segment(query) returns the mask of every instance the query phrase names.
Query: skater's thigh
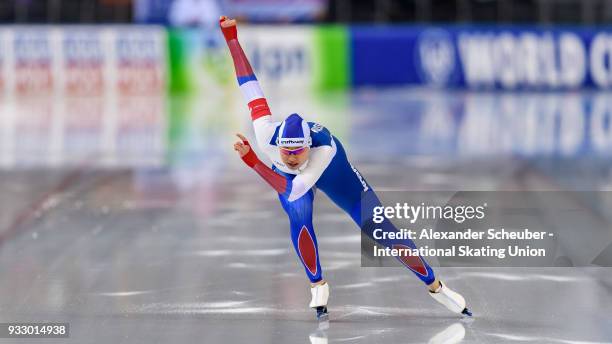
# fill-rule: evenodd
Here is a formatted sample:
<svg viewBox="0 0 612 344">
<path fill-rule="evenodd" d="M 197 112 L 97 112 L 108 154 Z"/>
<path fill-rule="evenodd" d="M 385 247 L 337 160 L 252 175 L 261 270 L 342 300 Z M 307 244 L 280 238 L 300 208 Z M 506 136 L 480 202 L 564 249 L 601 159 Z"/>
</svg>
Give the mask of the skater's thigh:
<svg viewBox="0 0 612 344">
<path fill-rule="evenodd" d="M 283 208 L 287 214 L 291 222 L 294 223 L 308 224 L 308 223 L 312 222 L 313 207 L 314 197 L 314 189 L 308 190 L 308 192 L 298 199 L 293 201 L 290 201 L 285 197 L 279 194 L 279 199 L 281 203 Z"/>
<path fill-rule="evenodd" d="M 334 159 L 320 180 L 317 185 L 333 202 L 347 213 L 355 222 L 359 223 L 359 205 L 362 198 L 365 194 L 372 192 L 371 188 L 359 171 L 349 163 L 344 154 L 339 157 Z"/>
</svg>

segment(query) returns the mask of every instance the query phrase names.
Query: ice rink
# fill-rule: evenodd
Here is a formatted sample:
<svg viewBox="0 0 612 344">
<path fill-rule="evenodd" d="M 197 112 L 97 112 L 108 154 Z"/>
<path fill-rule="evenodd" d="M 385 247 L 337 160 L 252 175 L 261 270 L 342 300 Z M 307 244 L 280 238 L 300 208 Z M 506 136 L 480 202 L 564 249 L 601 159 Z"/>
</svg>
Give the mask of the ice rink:
<svg viewBox="0 0 612 344">
<path fill-rule="evenodd" d="M 70 322 L 70 339 L 36 340 L 57 343 L 500 343 L 612 343 L 612 279 L 611 268 L 437 268 L 440 278 L 465 296 L 475 317 L 461 320 L 433 301 L 419 280 L 403 268 L 360 268 L 360 229 L 321 193 L 317 193 L 315 223 L 324 274 L 331 287 L 329 328 L 320 328 L 308 304 L 310 297 L 308 282 L 290 243 L 288 221 L 273 191 L 241 163 L 230 148 L 236 131 L 253 137 L 246 109 L 239 99 L 209 104 L 201 100 L 174 99 L 152 102 L 138 98 L 108 105 L 103 100 L 95 112 L 85 107 L 72 114 L 64 110 L 76 107 L 49 99 L 32 99 L 30 105 L 5 102 L 0 111 L 0 322 Z M 612 96 L 605 93 L 472 93 L 401 89 L 378 91 L 365 89 L 351 94 L 268 96 L 276 118 L 295 111 L 328 127 L 343 143 L 352 162 L 377 190 L 609 190 L 612 186 L 612 117 Z M 594 206 L 593 211 L 612 214 L 608 205 Z M 0 339 L 0 343 L 23 343 L 27 341 Z M 104 116 L 120 108 L 120 116 Z M 236 91 L 224 97 L 239 98 Z"/>
</svg>

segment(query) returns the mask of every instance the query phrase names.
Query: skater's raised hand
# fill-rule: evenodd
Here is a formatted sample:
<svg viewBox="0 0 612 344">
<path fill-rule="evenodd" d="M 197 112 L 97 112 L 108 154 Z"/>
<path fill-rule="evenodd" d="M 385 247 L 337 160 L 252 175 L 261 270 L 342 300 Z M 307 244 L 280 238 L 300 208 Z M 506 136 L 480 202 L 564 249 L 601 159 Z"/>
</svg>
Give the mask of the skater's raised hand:
<svg viewBox="0 0 612 344">
<path fill-rule="evenodd" d="M 231 19 L 225 16 L 221 16 L 219 21 L 220 25 L 220 27 L 225 38 L 225 40 L 229 42 L 230 40 L 237 39 L 237 26 L 236 21 L 235 19 Z"/>
<path fill-rule="evenodd" d="M 238 152 L 238 153 L 241 158 L 248 166 L 253 167 L 259 160 L 258 158 L 252 149 L 246 137 L 239 133 L 236 134 L 240 140 L 234 144 L 234 150 Z"/>
<path fill-rule="evenodd" d="M 247 139 L 241 134 L 237 133 L 236 135 L 241 141 L 236 142 L 234 145 L 234 150 L 238 152 L 241 158 L 243 158 L 251 149 L 250 150 L 250 145 Z"/>
</svg>

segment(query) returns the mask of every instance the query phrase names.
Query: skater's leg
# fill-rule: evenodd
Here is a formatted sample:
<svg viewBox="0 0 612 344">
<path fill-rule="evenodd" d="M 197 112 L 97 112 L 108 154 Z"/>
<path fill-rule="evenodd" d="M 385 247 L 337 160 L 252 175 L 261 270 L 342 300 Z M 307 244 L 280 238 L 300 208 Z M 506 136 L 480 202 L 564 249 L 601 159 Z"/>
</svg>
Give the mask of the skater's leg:
<svg viewBox="0 0 612 344">
<path fill-rule="evenodd" d="M 312 189 L 307 193 L 296 201 L 289 202 L 286 197 L 279 195 L 280 201 L 290 220 L 291 236 L 294 248 L 298 256 L 304 267 L 307 276 L 311 283 L 311 300 L 308 306 L 316 310 L 317 318 L 321 321 L 327 320 L 328 315 L 327 306 L 329 295 L 329 286 L 323 278 L 318 252 L 318 245 L 312 222 L 312 216 L 314 196 L 314 190 Z"/>
<path fill-rule="evenodd" d="M 402 241 L 376 240 L 373 235 L 374 226 L 388 232 L 397 231 L 396 227 L 387 219 L 381 224 L 377 224 L 372 221 L 373 209 L 381 204 L 376 194 L 357 169 L 350 164 L 347 158 L 342 144 L 336 140 L 337 152 L 328 169 L 330 172 L 326 173 L 316 185 L 329 196 L 332 201 L 349 214 L 358 226 L 371 238 L 383 246 L 393 248 L 417 248 L 412 240 L 408 239 Z M 418 256 L 401 257 L 400 262 L 409 269 L 428 286 L 437 284 L 435 275 L 432 269 L 422 257 Z M 370 217 L 362 219 L 362 214 L 369 214 Z"/>
<path fill-rule="evenodd" d="M 435 276 L 432 269 L 422 257 L 409 255 L 398 257 L 398 260 L 412 271 L 427 285 L 431 296 L 438 302 L 442 304 L 453 312 L 471 316 L 471 312 L 466 307 L 466 302 L 462 295 L 452 290 L 438 280 Z M 373 229 L 380 228 L 386 232 L 398 231 L 396 227 L 386 218 L 381 224 L 376 224 L 370 216 L 361 216 L 367 214 L 372 215 L 374 207 L 382 205 L 373 190 L 368 190 L 364 195 L 359 205 L 357 210 L 353 209 L 351 215 L 356 222 L 361 223 L 362 230 L 370 237 L 373 238 Z M 406 239 L 398 243 L 395 241 L 375 240 L 380 244 L 386 247 L 397 248 L 408 248 L 414 249 L 417 247 L 412 240 Z"/>
<path fill-rule="evenodd" d="M 333 169 L 334 173 L 327 174 L 317 185 L 325 193 L 356 222 L 369 237 L 386 247 L 405 247 L 416 248 L 414 242 L 408 239 L 399 242 L 395 241 L 376 240 L 373 236 L 373 229 L 382 228 L 385 232 L 397 231 L 397 229 L 390 221 L 386 220 L 381 224 L 373 223 L 373 208 L 382 204 L 375 193 L 359 172 L 348 161 L 342 145 L 337 141 L 337 153 L 329 168 Z M 464 298 L 458 293 L 453 291 L 437 279 L 432 269 L 421 256 L 409 256 L 407 257 L 399 257 L 400 262 L 408 268 L 428 286 L 430 296 L 453 312 L 471 315 L 470 311 L 465 307 L 466 303 Z"/>
<path fill-rule="evenodd" d="M 289 218 L 291 235 L 292 242 L 297 255 L 304 267 L 307 276 L 312 284 L 321 284 L 323 279 L 321 267 L 318 252 L 318 245 L 312 222 L 314 191 L 311 190 L 302 197 L 290 203 L 285 196 L 279 195 L 279 198 L 283 207 Z"/>
</svg>

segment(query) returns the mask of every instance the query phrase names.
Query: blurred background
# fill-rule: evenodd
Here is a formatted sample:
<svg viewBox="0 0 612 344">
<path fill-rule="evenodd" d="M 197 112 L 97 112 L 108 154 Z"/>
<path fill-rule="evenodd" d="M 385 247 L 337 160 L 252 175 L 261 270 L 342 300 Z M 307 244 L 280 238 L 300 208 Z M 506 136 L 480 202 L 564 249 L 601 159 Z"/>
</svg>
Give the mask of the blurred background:
<svg viewBox="0 0 612 344">
<path fill-rule="evenodd" d="M 492 23 L 591 24 L 605 23 L 612 18 L 612 6 L 608 0 L 517 0 L 454 0 L 448 1 L 432 0 L 248 0 L 5 0 L 1 6 L 1 18 L 3 22 L 14 23 L 127 23 L 140 22 L 177 25 L 198 25 L 215 22 L 217 13 L 222 13 L 248 21 L 263 23 L 290 23 L 294 22 L 313 23 L 403 23 L 410 22 L 433 23 Z"/>
<path fill-rule="evenodd" d="M 233 77 L 231 62 L 215 26 L 221 13 L 240 19 L 243 43 L 278 115 L 299 111 L 327 124 L 341 138 L 367 135 L 373 142 L 354 154 L 378 152 L 380 130 L 392 136 L 394 128 L 361 129 L 357 120 L 362 112 L 368 119 L 397 116 L 412 143 L 407 149 L 411 155 L 499 155 L 561 159 L 609 156 L 612 140 L 609 124 L 610 100 L 606 91 L 612 82 L 612 36 L 606 24 L 612 17 L 612 2 L 556 0 L 522 1 L 466 0 L 449 1 L 405 0 L 354 1 L 334 0 L 6 0 L 0 6 L 0 47 L 0 77 L 1 115 L 0 166 L 63 166 L 81 162 L 86 155 L 97 166 L 180 164 L 182 157 L 209 166 L 228 139 L 218 129 L 249 128 Z M 303 97 L 287 97 L 297 92 Z"/>
<path fill-rule="evenodd" d="M 1 0 L 0 5 L 0 271 L 0 321 L 70 321 L 78 342 L 193 342 L 197 338 L 209 342 L 307 342 L 313 327 L 305 280 L 290 245 L 286 220 L 273 192 L 242 164 L 231 149 L 236 131 L 253 138 L 249 114 L 236 83 L 232 62 L 217 27 L 220 14 L 238 18 L 240 39 L 278 121 L 294 111 L 327 127 L 342 141 L 352 162 L 377 190 L 569 190 L 610 191 L 612 185 L 612 0 Z M 597 310 L 612 307 L 609 267 L 612 262 L 611 232 L 560 223 L 541 214 L 542 222 L 562 233 L 551 264 L 586 265 L 593 269 L 442 269 L 443 276 L 467 296 L 481 319 L 467 329 L 466 340 L 474 342 L 609 342 L 612 320 Z M 394 269 L 360 269 L 359 233 L 347 217 L 320 194 L 315 218 L 324 267 L 335 291 L 337 323 L 329 331 L 330 341 L 431 342 L 452 323 L 442 309 L 435 308 L 412 276 Z M 608 229 L 612 220 L 611 203 L 602 199 L 567 199 L 568 204 L 581 204 Z M 397 300 L 406 288 L 421 296 Z M 580 305 L 569 312 L 563 308 L 569 299 Z"/>
</svg>

